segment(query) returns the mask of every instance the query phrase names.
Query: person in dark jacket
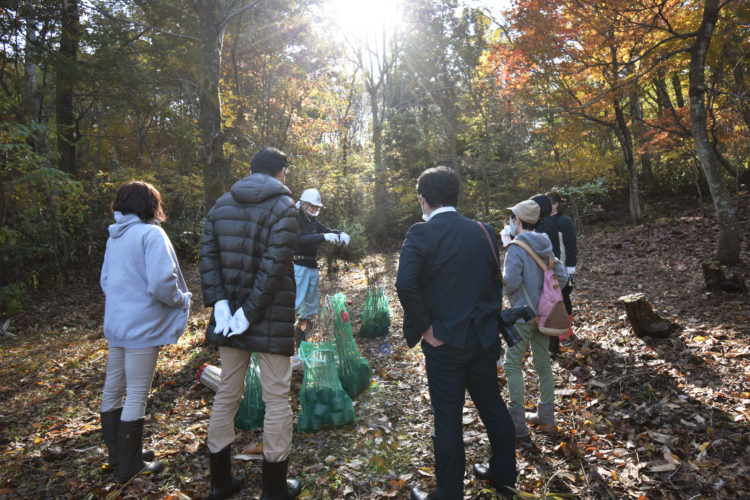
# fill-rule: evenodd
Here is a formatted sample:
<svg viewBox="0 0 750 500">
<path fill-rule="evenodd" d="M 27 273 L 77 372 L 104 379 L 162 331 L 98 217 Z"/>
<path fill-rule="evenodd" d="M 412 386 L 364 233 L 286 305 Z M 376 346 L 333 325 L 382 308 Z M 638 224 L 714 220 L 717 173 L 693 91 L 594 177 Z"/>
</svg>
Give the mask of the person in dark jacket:
<svg viewBox="0 0 750 500">
<path fill-rule="evenodd" d="M 262 499 L 292 499 L 301 492 L 299 481 L 287 479 L 288 462 L 291 449 L 293 415 L 290 404 L 291 365 L 290 357 L 294 352 L 294 314 L 295 286 L 292 261 L 297 240 L 298 224 L 291 191 L 283 184 L 288 163 L 285 153 L 273 148 L 265 148 L 252 157 L 250 175 L 236 182 L 228 193 L 219 198 L 208 214 L 199 251 L 199 265 L 205 306 L 215 308 L 207 332 L 207 340 L 219 346 L 222 374 L 212 409 L 207 438 L 210 455 L 211 499 L 227 498 L 241 489 L 244 477 L 232 477 L 230 444 L 234 441 L 234 417 L 243 397 L 245 374 L 253 352 L 258 353 L 264 402 Z"/>
<path fill-rule="evenodd" d="M 468 390 L 487 432 L 491 449 L 489 465 L 474 464 L 474 473 L 502 491 L 515 485 L 516 471 L 513 423 L 500 393 L 496 365 L 499 355 L 498 314 L 502 301 L 502 287 L 496 237 L 492 227 L 467 218 L 455 211 L 460 185 L 456 173 L 448 167 L 436 167 L 424 171 L 418 179 L 417 191 L 425 222 L 413 225 L 408 231 L 401 250 L 396 283 L 396 290 L 404 310 L 403 329 L 408 346 L 413 347 L 421 341 L 434 420 L 434 443 L 436 490 L 428 494 L 417 487 L 411 489 L 411 500 L 433 499 L 450 500 L 463 498 L 463 485 L 465 462 L 462 423 L 465 394 Z"/>
<path fill-rule="evenodd" d="M 336 244 L 340 243 L 348 245 L 350 240 L 349 235 L 339 230 L 332 230 L 318 220 L 319 211 L 323 206 L 321 196 L 318 190 L 311 188 L 304 191 L 296 205 L 299 230 L 294 259 L 294 271 L 297 290 L 295 305 L 295 311 L 298 317 L 296 332 L 298 342 L 304 341 L 312 328 L 312 319 L 319 311 L 319 272 L 317 262 L 318 245 L 325 241 Z"/>
<path fill-rule="evenodd" d="M 553 358 L 560 353 L 560 340 L 566 340 L 574 336 L 572 328 L 572 303 L 570 297 L 572 289 L 573 278 L 576 268 L 578 251 L 577 246 L 575 224 L 571 218 L 564 213 L 564 199 L 557 191 L 546 192 L 545 197 L 548 201 L 550 208 L 549 216 L 542 218 L 535 231 L 547 234 L 551 241 L 554 255 L 562 262 L 568 275 L 568 280 L 562 291 L 564 304 L 571 320 L 571 328 L 568 334 L 558 337 L 550 337 L 550 353 Z"/>
</svg>

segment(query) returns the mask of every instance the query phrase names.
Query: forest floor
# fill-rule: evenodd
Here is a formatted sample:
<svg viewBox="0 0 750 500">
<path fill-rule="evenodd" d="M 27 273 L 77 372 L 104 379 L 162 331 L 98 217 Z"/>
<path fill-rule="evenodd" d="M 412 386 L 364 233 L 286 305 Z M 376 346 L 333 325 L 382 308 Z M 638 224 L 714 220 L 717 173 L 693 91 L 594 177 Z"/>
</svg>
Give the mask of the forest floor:
<svg viewBox="0 0 750 500">
<path fill-rule="evenodd" d="M 580 255 L 573 293 L 576 335 L 554 364 L 558 434 L 550 438 L 532 430 L 531 439 L 517 442 L 518 485 L 522 498 L 750 498 L 750 295 L 705 293 L 699 261 L 714 252 L 718 233 L 712 206 L 700 206 L 635 227 L 613 220 L 609 226 L 587 227 L 579 238 Z M 122 487 L 100 469 L 106 456 L 100 431 L 99 408 L 107 351 L 101 328 L 104 302 L 94 276 L 72 280 L 65 289 L 43 293 L 25 313 L 11 319 L 8 336 L 0 337 L 0 450 L 0 498 L 197 498 L 208 493 L 208 453 L 204 443 L 214 393 L 195 379 L 202 363 L 218 364 L 217 351 L 202 340 L 209 313 L 196 299 L 187 331 L 177 344 L 161 350 L 149 405 L 145 441 L 167 465 L 158 477 L 137 477 Z M 434 484 L 431 435 L 432 416 L 420 349 L 407 350 L 400 329 L 402 313 L 393 289 L 398 254 L 373 256 L 360 266 L 346 266 L 333 276 L 322 274 L 323 293 L 345 292 L 356 335 L 366 290 L 368 268 L 388 293 L 392 315 L 391 334 L 383 339 L 356 339 L 361 352 L 372 367 L 372 385 L 354 399 L 355 423 L 341 428 L 294 435 L 289 474 L 305 487 L 301 498 L 404 499 L 413 484 L 429 490 Z M 659 313 L 682 327 L 667 339 L 635 338 L 617 298 L 635 292 L 643 292 Z M 488 460 L 488 443 L 476 411 L 468 397 L 464 418 L 466 498 L 496 498 L 496 492 L 471 475 L 471 464 Z M 244 470 L 248 479 L 238 498 L 258 498 L 261 478 L 261 432 L 237 432 L 234 471 Z M 740 196 L 738 214 L 743 234 L 743 261 L 750 262 L 750 194 Z M 526 365 L 528 406 L 531 411 L 538 395 L 530 360 Z M 195 264 L 184 264 L 184 271 L 197 300 L 201 293 Z M 298 416 L 301 374 L 293 376 L 293 409 Z M 507 394 L 502 368 L 497 369 L 505 398 Z"/>
</svg>

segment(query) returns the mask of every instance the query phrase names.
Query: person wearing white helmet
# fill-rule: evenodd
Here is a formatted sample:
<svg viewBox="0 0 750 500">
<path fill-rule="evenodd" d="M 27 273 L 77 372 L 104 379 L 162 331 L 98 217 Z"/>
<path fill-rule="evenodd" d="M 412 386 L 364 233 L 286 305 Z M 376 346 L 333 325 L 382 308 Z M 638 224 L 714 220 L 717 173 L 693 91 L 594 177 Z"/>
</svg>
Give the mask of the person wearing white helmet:
<svg viewBox="0 0 750 500">
<path fill-rule="evenodd" d="M 296 331 L 299 342 L 306 340 L 307 334 L 311 329 L 312 319 L 319 311 L 319 272 L 317 262 L 317 253 L 319 244 L 325 241 L 336 244 L 348 245 L 351 237 L 341 230 L 332 230 L 320 222 L 317 218 L 323 205 L 320 193 L 317 189 L 309 188 L 304 191 L 296 205 L 299 228 L 297 247 L 295 251 L 294 262 L 296 289 L 295 311 L 298 317 L 297 327 Z"/>
</svg>

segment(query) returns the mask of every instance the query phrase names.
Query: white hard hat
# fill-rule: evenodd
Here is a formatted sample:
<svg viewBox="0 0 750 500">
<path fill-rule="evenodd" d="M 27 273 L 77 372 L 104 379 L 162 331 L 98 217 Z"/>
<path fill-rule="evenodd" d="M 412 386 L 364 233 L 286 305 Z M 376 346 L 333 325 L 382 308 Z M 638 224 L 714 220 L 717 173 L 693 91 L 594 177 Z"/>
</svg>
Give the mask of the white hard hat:
<svg viewBox="0 0 750 500">
<path fill-rule="evenodd" d="M 301 204 L 301 202 L 305 202 L 309 203 L 314 206 L 323 207 L 321 196 L 318 190 L 312 188 L 304 190 L 299 200 Z"/>
</svg>

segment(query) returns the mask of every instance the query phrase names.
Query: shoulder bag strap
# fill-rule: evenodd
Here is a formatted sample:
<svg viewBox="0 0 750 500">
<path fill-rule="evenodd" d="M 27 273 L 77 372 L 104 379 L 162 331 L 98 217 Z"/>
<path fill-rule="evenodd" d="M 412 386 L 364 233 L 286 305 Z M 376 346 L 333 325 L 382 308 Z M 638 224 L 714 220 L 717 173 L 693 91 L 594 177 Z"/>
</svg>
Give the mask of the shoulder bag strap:
<svg viewBox="0 0 750 500">
<path fill-rule="evenodd" d="M 518 246 L 525 250 L 532 258 L 542 270 L 543 272 L 548 269 L 539 255 L 526 243 L 520 240 L 513 239 L 509 244 L 513 244 Z M 524 283 L 522 281 L 522 290 L 527 301 L 527 303 L 532 309 L 536 313 L 537 311 L 531 301 Z"/>
<path fill-rule="evenodd" d="M 526 243 L 520 240 L 514 239 L 508 244 L 513 244 L 518 246 L 524 249 L 533 259 L 542 270 L 545 271 L 548 269 L 541 257 Z"/>
<path fill-rule="evenodd" d="M 484 233 L 496 262 L 502 280 L 502 270 L 499 261 L 498 255 L 493 244 L 489 233 L 485 227 L 481 222 L 475 220 Z"/>
</svg>

